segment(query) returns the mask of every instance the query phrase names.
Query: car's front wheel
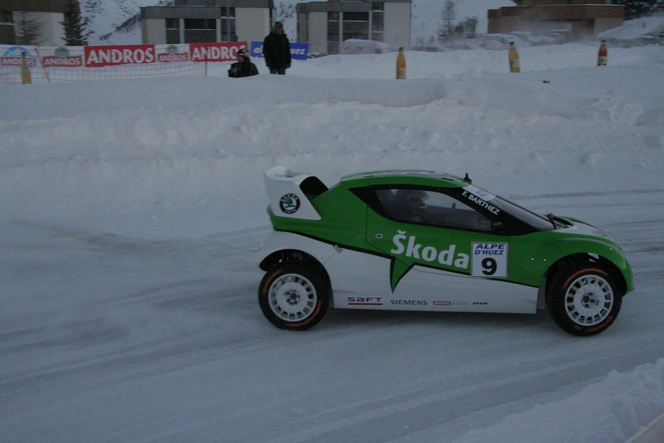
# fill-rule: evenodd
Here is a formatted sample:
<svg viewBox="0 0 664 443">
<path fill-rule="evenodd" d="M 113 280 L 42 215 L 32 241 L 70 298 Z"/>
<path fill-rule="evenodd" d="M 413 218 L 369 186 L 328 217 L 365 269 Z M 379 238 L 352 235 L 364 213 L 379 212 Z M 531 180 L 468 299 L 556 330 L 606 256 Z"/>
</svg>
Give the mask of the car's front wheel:
<svg viewBox="0 0 664 443">
<path fill-rule="evenodd" d="M 294 264 L 286 263 L 277 265 L 267 272 L 260 283 L 258 295 L 260 307 L 266 318 L 276 326 L 283 329 L 302 330 L 309 329 L 319 322 L 326 312 L 329 301 L 329 291 L 327 282 L 318 271 L 312 267 L 301 264 Z"/>
<path fill-rule="evenodd" d="M 553 277 L 548 300 L 548 308 L 553 319 L 564 330 L 572 334 L 582 336 L 589 336 L 602 332 L 612 324 L 621 309 L 622 293 L 605 268 L 593 263 L 578 263 L 564 268 Z"/>
</svg>

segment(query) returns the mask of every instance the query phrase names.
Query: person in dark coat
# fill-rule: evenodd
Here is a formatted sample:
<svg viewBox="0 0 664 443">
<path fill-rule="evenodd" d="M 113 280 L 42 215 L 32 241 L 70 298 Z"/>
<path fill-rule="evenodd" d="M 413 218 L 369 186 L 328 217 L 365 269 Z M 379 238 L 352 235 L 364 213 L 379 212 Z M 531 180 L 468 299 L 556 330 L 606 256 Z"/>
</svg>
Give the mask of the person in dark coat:
<svg viewBox="0 0 664 443">
<path fill-rule="evenodd" d="M 277 74 L 284 75 L 286 70 L 291 67 L 291 61 L 290 44 L 286 34 L 284 33 L 283 24 L 280 22 L 276 22 L 274 27 L 270 34 L 264 39 L 263 48 L 263 53 L 267 66 L 269 69 L 271 74 Z"/>
<path fill-rule="evenodd" d="M 229 77 L 247 77 L 257 75 L 259 74 L 257 68 L 254 63 L 251 62 L 249 56 L 243 49 L 239 49 L 236 54 L 237 62 L 232 64 L 228 72 Z"/>
</svg>

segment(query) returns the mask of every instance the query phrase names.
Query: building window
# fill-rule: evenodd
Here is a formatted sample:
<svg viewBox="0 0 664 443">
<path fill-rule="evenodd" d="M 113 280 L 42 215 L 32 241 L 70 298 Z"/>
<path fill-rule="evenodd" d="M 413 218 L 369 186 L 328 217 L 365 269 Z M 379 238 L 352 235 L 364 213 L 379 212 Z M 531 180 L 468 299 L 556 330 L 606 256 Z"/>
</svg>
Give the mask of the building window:
<svg viewBox="0 0 664 443">
<path fill-rule="evenodd" d="M 338 54 L 340 49 L 339 45 L 340 35 L 340 12 L 328 12 L 327 35 L 328 46 L 327 51 L 328 54 Z"/>
<path fill-rule="evenodd" d="M 3 11 L 0 11 L 0 23 L 5 24 L 13 24 L 13 15 L 12 11 L 5 10 L 1 10 Z"/>
<path fill-rule="evenodd" d="M 369 16 L 367 12 L 344 12 L 344 23 L 349 22 L 368 22 L 368 20 Z"/>
<path fill-rule="evenodd" d="M 222 6 L 220 19 L 221 21 L 221 41 L 237 41 L 236 31 L 236 27 L 235 8 L 233 7 L 226 8 Z"/>
<path fill-rule="evenodd" d="M 366 40 L 369 39 L 369 12 L 344 12 L 343 17 L 343 41 L 350 39 L 362 39 Z"/>
<path fill-rule="evenodd" d="M 185 43 L 193 43 L 216 42 L 216 19 L 184 19 Z"/>
<path fill-rule="evenodd" d="M 223 7 L 221 9 L 221 18 L 223 19 L 227 17 L 235 18 L 235 7 L 231 7 L 227 8 Z M 227 13 L 228 10 L 228 15 Z"/>
<path fill-rule="evenodd" d="M 384 3 L 380 2 L 372 2 L 372 9 L 371 40 L 379 41 L 383 41 L 384 19 Z"/>
<path fill-rule="evenodd" d="M 185 29 L 205 30 L 216 29 L 216 23 L 214 19 L 185 19 Z"/>
<path fill-rule="evenodd" d="M 166 25 L 166 44 L 176 44 L 180 43 L 180 19 L 177 18 L 165 19 Z"/>
</svg>

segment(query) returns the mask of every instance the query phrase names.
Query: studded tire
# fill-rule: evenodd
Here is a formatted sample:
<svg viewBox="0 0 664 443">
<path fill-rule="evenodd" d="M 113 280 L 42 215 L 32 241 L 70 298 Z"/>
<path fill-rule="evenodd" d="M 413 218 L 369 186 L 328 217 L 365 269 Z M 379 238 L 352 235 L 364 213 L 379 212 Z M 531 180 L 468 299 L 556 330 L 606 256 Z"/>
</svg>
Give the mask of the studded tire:
<svg viewBox="0 0 664 443">
<path fill-rule="evenodd" d="M 563 268 L 553 279 L 549 288 L 548 309 L 554 321 L 564 330 L 574 335 L 583 336 L 595 335 L 607 329 L 616 318 L 620 310 L 623 295 L 607 270 L 595 263 L 576 263 Z"/>
<path fill-rule="evenodd" d="M 261 309 L 266 318 L 276 326 L 283 329 L 298 330 L 306 330 L 317 324 L 325 314 L 329 303 L 329 285 L 321 273 L 312 267 L 302 264 L 295 264 L 286 263 L 276 265 L 265 274 L 259 286 L 258 297 Z"/>
</svg>

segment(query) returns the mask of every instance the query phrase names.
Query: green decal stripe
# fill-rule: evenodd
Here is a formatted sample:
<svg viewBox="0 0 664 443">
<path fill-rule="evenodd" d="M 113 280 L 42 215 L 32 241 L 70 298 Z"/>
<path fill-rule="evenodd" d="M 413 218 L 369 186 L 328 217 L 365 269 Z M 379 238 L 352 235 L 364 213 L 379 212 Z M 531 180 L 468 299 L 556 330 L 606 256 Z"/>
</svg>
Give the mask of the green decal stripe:
<svg viewBox="0 0 664 443">
<path fill-rule="evenodd" d="M 390 266 L 391 286 L 393 294 L 401 279 L 415 266 L 414 262 L 409 265 L 397 260 L 393 256 L 392 258 Z"/>
</svg>

